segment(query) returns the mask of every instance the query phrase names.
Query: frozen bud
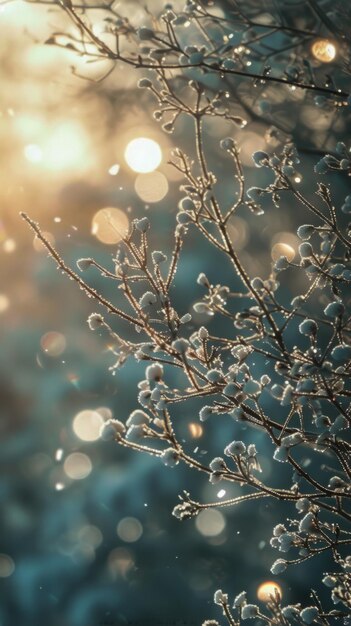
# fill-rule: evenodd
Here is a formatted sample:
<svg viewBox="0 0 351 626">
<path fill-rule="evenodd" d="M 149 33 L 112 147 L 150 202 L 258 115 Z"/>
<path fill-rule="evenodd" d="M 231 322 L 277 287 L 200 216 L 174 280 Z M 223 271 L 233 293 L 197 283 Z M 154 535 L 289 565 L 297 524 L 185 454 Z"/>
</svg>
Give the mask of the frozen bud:
<svg viewBox="0 0 351 626">
<path fill-rule="evenodd" d="M 246 448 L 245 444 L 241 441 L 233 441 L 225 448 L 224 453 L 228 456 L 237 456 L 245 454 L 246 450 Z"/>
<path fill-rule="evenodd" d="M 256 167 L 268 166 L 269 164 L 269 157 L 267 153 L 263 151 L 258 151 L 254 153 L 253 152 L 252 158 Z"/>
<path fill-rule="evenodd" d="M 145 372 L 146 378 L 147 380 L 152 381 L 159 381 L 162 379 L 164 371 L 163 368 L 162 364 L 155 362 L 157 363 L 153 363 L 147 367 Z"/>
<path fill-rule="evenodd" d="M 292 605 L 288 605 L 282 609 L 282 613 L 284 616 L 285 617 L 289 619 L 292 619 L 296 618 L 299 614 L 299 608 L 296 606 Z"/>
<path fill-rule="evenodd" d="M 297 234 L 300 239 L 308 239 L 312 236 L 315 231 L 315 227 L 313 225 L 305 224 L 307 225 L 302 225 L 298 228 L 297 233 Z"/>
<path fill-rule="evenodd" d="M 334 301 L 334 302 L 329 303 L 324 310 L 324 314 L 328 317 L 332 317 L 332 318 L 340 316 L 344 313 L 345 308 L 342 302 L 338 301 Z"/>
<path fill-rule="evenodd" d="M 242 408 L 238 407 L 235 407 L 230 413 L 231 416 L 237 421 L 241 421 L 245 420 L 245 413 Z"/>
<path fill-rule="evenodd" d="M 163 252 L 159 251 L 153 251 L 152 254 L 152 259 L 154 263 L 158 265 L 159 264 L 165 262 L 167 259 L 166 255 Z"/>
<path fill-rule="evenodd" d="M 322 580 L 323 584 L 327 586 L 328 587 L 332 588 L 336 585 L 337 581 L 337 580 L 334 576 L 328 575 L 326 575 Z"/>
<path fill-rule="evenodd" d="M 192 53 L 189 58 L 189 60 L 190 64 L 195 65 L 201 64 L 203 62 L 204 56 L 202 52 L 201 51 L 197 51 L 197 52 Z"/>
<path fill-rule="evenodd" d="M 133 425 L 128 428 L 126 436 L 128 440 L 135 441 L 142 439 L 145 435 L 144 425 L 142 424 L 140 425 Z"/>
<path fill-rule="evenodd" d="M 209 288 L 210 284 L 205 274 L 203 273 L 201 273 L 198 275 L 197 282 L 199 285 Z"/>
<path fill-rule="evenodd" d="M 343 361 L 351 359 L 351 345 L 343 344 L 337 346 L 332 350 L 331 355 L 334 360 L 339 361 Z"/>
<path fill-rule="evenodd" d="M 155 34 L 153 30 L 149 28 L 145 27 L 140 27 L 137 31 L 138 36 L 141 41 L 150 40 L 154 38 Z"/>
<path fill-rule="evenodd" d="M 173 448 L 170 447 L 162 452 L 161 458 L 164 464 L 169 467 L 175 467 L 179 462 L 180 457 L 178 451 Z"/>
<path fill-rule="evenodd" d="M 266 374 L 265 374 L 261 376 L 260 381 L 263 386 L 264 386 L 268 385 L 271 381 L 270 377 Z"/>
<path fill-rule="evenodd" d="M 315 321 L 311 319 L 306 319 L 299 325 L 299 329 L 300 333 L 306 336 L 315 336 L 317 332 L 317 325 Z"/>
<path fill-rule="evenodd" d="M 151 405 L 151 391 L 147 389 L 143 389 L 138 395 L 138 400 L 141 405 L 145 408 L 149 408 Z"/>
<path fill-rule="evenodd" d="M 288 461 L 288 457 L 289 449 L 284 447 L 277 447 L 275 451 L 273 456 L 274 460 L 281 462 L 286 462 Z"/>
<path fill-rule="evenodd" d="M 305 607 L 300 613 L 300 616 L 303 622 L 307 624 L 312 624 L 314 621 L 318 616 L 318 611 L 317 607 L 313 606 L 309 607 Z"/>
<path fill-rule="evenodd" d="M 330 428 L 330 432 L 331 434 L 335 434 L 339 432 L 341 430 L 348 428 L 348 422 L 346 418 L 342 415 L 338 415 Z"/>
<path fill-rule="evenodd" d="M 213 315 L 213 312 L 210 306 L 207 304 L 203 302 L 198 302 L 194 304 L 193 307 L 196 313 L 200 314 Z"/>
<path fill-rule="evenodd" d="M 220 146 L 222 149 L 227 150 L 229 151 L 234 149 L 235 145 L 235 143 L 233 139 L 229 137 L 225 138 L 220 141 Z"/>
<path fill-rule="evenodd" d="M 233 604 L 233 608 L 237 608 L 241 606 L 246 603 L 246 591 L 243 591 L 237 595 L 234 600 Z"/>
<path fill-rule="evenodd" d="M 286 436 L 281 439 L 281 446 L 288 448 L 299 444 L 303 441 L 303 437 L 301 433 L 297 432 L 290 435 Z"/>
<path fill-rule="evenodd" d="M 201 340 L 206 340 L 207 338 L 208 340 L 209 334 L 208 330 L 204 327 L 203 326 L 199 328 L 198 335 Z"/>
<path fill-rule="evenodd" d="M 279 539 L 276 537 L 272 537 L 270 540 L 270 544 L 272 548 L 278 549 L 280 546 Z"/>
<path fill-rule="evenodd" d="M 186 339 L 182 338 L 179 338 L 172 342 L 172 348 L 181 354 L 185 354 L 187 351 L 189 347 L 189 343 Z"/>
<path fill-rule="evenodd" d="M 328 488 L 338 490 L 342 490 L 346 487 L 346 483 L 339 477 L 338 476 L 334 476 L 329 480 L 328 487 Z"/>
<path fill-rule="evenodd" d="M 187 501 L 185 501 L 180 504 L 174 507 L 172 513 L 176 518 L 181 520 L 185 519 L 189 519 L 197 515 L 199 511 L 195 504 L 192 503 Z"/>
<path fill-rule="evenodd" d="M 278 540 L 279 542 L 279 550 L 283 552 L 288 552 L 293 545 L 294 545 L 294 541 L 296 537 L 297 536 L 293 533 L 287 532 L 281 535 Z"/>
<path fill-rule="evenodd" d="M 280 256 L 277 260 L 274 265 L 274 267 L 277 271 L 281 271 L 286 269 L 289 267 L 289 263 L 287 257 L 285 256 Z"/>
<path fill-rule="evenodd" d="M 255 445 L 256 444 L 249 444 L 247 450 L 247 452 L 250 457 L 254 457 L 257 453 L 257 451 Z"/>
<path fill-rule="evenodd" d="M 138 87 L 141 88 L 151 88 L 152 86 L 152 81 L 147 78 L 141 78 L 138 82 Z"/>
<path fill-rule="evenodd" d="M 100 438 L 104 441 L 108 441 L 117 438 L 125 433 L 126 429 L 123 423 L 117 420 L 109 419 L 102 426 L 100 430 Z"/>
<path fill-rule="evenodd" d="M 214 595 L 214 603 L 218 605 L 227 604 L 228 602 L 228 595 L 223 593 L 222 590 L 217 590 Z"/>
<path fill-rule="evenodd" d="M 219 472 L 214 472 L 209 475 L 209 482 L 214 485 L 221 481 L 222 479 L 222 474 Z"/>
<path fill-rule="evenodd" d="M 222 63 L 222 68 L 225 70 L 229 71 L 235 69 L 237 66 L 236 62 L 232 59 L 228 58 L 229 59 L 225 59 Z"/>
<path fill-rule="evenodd" d="M 310 243 L 308 242 L 304 242 L 300 244 L 299 249 L 299 253 L 302 259 L 303 258 L 308 258 L 312 256 L 313 256 L 313 249 Z"/>
<path fill-rule="evenodd" d="M 150 422 L 150 418 L 144 411 L 137 409 L 131 413 L 126 422 L 127 427 L 134 426 L 138 425 L 139 426 L 143 424 L 147 424 Z"/>
<path fill-rule="evenodd" d="M 252 395 L 256 395 L 261 392 L 261 387 L 260 383 L 252 379 L 249 379 L 245 384 L 243 390 L 245 394 Z"/>
<path fill-rule="evenodd" d="M 224 387 L 223 392 L 225 395 L 234 396 L 235 396 L 238 390 L 238 388 L 236 384 L 232 383 L 229 383 Z"/>
<path fill-rule="evenodd" d="M 264 287 L 264 283 L 262 279 L 258 277 L 256 277 L 252 279 L 251 284 L 252 287 L 257 290 L 257 289 L 261 289 Z"/>
<path fill-rule="evenodd" d="M 221 371 L 217 369 L 211 369 L 206 373 L 206 377 L 209 382 L 212 383 L 217 383 L 223 380 L 223 375 Z"/>
<path fill-rule="evenodd" d="M 84 271 L 88 269 L 94 264 L 94 263 L 93 259 L 89 258 L 82 258 L 77 261 L 77 265 L 80 271 Z"/>
<path fill-rule="evenodd" d="M 319 161 L 318 161 L 314 168 L 315 173 L 320 174 L 325 174 L 328 170 L 328 166 L 324 160 L 324 158 L 323 158 Z"/>
<path fill-rule="evenodd" d="M 150 291 L 146 291 L 141 297 L 139 301 L 139 304 L 142 309 L 146 309 L 150 307 L 155 304 L 156 304 L 157 300 L 156 295 Z"/>
<path fill-rule="evenodd" d="M 300 498 L 296 503 L 296 509 L 301 513 L 305 513 L 309 511 L 311 505 L 309 500 L 306 498 Z"/>
<path fill-rule="evenodd" d="M 188 212 L 182 211 L 177 214 L 176 218 L 179 226 L 182 226 L 191 223 L 192 221 L 191 215 Z"/>
<path fill-rule="evenodd" d="M 223 458 L 219 457 L 215 457 L 210 463 L 209 465 L 210 469 L 214 472 L 221 472 L 226 471 L 227 468 Z"/>
<path fill-rule="evenodd" d="M 213 408 L 210 406 L 205 406 L 203 407 L 202 407 L 199 414 L 200 420 L 201 421 L 206 421 L 213 413 Z"/>
<path fill-rule="evenodd" d="M 316 530 L 316 523 L 314 514 L 312 512 L 308 512 L 302 519 L 299 524 L 299 532 L 304 532 L 308 533 L 313 532 Z"/>
<path fill-rule="evenodd" d="M 247 604 L 242 607 L 241 614 L 241 618 L 244 619 L 242 620 L 255 618 L 258 614 L 258 606 L 257 606 L 253 604 Z"/>
<path fill-rule="evenodd" d="M 191 321 L 192 317 L 190 313 L 187 313 L 183 315 L 179 320 L 180 323 L 183 324 L 187 323 Z"/>
<path fill-rule="evenodd" d="M 185 211 L 192 211 L 196 209 L 195 203 L 193 201 L 190 197 L 186 196 L 180 200 L 179 205 L 180 210 Z"/>
<path fill-rule="evenodd" d="M 94 313 L 89 316 L 88 321 L 89 328 L 92 330 L 96 330 L 102 327 L 105 323 L 104 319 L 100 314 Z"/>
<path fill-rule="evenodd" d="M 273 564 L 270 569 L 271 572 L 275 575 L 281 574 L 282 573 L 286 570 L 287 566 L 287 561 L 283 559 L 277 559 Z"/>
<path fill-rule="evenodd" d="M 280 537 L 282 534 L 286 532 L 286 527 L 282 524 L 277 524 L 273 529 L 273 536 L 276 537 Z"/>
<path fill-rule="evenodd" d="M 134 222 L 136 229 L 143 233 L 144 233 L 149 229 L 150 225 L 149 219 L 147 217 L 143 217 L 143 218 L 135 220 Z"/>
<path fill-rule="evenodd" d="M 298 308 L 302 306 L 304 304 L 305 300 L 302 296 L 296 296 L 296 297 L 292 299 L 291 304 L 294 308 Z"/>
</svg>

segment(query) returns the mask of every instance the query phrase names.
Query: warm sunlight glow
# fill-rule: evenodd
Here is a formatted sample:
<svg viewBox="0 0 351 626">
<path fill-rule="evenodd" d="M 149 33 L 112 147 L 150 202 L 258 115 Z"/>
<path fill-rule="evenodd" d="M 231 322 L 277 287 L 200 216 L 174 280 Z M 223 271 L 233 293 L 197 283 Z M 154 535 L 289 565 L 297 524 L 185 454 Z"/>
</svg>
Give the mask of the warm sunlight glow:
<svg viewBox="0 0 351 626">
<path fill-rule="evenodd" d="M 107 244 L 116 244 L 122 240 L 128 232 L 129 222 L 127 215 L 119 209 L 115 208 L 105 208 L 100 210 L 93 216 L 91 233 L 101 242 Z"/>
<path fill-rule="evenodd" d="M 263 602 L 268 602 L 271 600 L 271 596 L 275 597 L 275 591 L 277 591 L 282 598 L 282 591 L 280 586 L 276 582 L 270 581 L 266 581 L 259 586 L 257 590 L 257 598 Z"/>
<path fill-rule="evenodd" d="M 274 244 L 271 250 L 271 256 L 273 261 L 277 261 L 281 256 L 285 256 L 288 260 L 290 262 L 294 259 L 295 255 L 295 251 L 293 247 L 290 245 L 286 243 L 282 242 L 277 242 L 279 243 Z"/>
<path fill-rule="evenodd" d="M 326 39 L 319 39 L 313 43 L 311 50 L 314 57 L 319 61 L 326 63 L 330 63 L 335 59 L 337 51 L 335 46 L 330 40 Z"/>
<path fill-rule="evenodd" d="M 41 162 L 43 157 L 43 152 L 39 145 L 34 144 L 30 144 L 26 146 L 25 145 L 24 152 L 25 158 L 31 163 L 35 164 Z"/>
<path fill-rule="evenodd" d="M 46 168 L 51 170 L 58 171 L 76 169 L 84 169 L 89 161 L 89 151 L 88 140 L 82 127 L 77 123 L 73 121 L 66 121 L 58 124 L 48 136 L 43 149 L 44 163 Z"/>
<path fill-rule="evenodd" d="M 162 152 L 158 143 L 152 139 L 143 137 L 139 137 L 129 142 L 125 151 L 125 159 L 129 167 L 134 171 L 140 173 L 147 173 L 152 172 L 160 165 L 162 158 Z"/>
</svg>

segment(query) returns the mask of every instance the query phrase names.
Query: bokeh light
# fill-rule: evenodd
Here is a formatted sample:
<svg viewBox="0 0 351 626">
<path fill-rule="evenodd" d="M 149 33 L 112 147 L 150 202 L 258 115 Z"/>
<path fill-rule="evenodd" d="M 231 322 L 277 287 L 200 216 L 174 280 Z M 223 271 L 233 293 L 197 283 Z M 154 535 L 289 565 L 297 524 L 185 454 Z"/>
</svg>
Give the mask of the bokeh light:
<svg viewBox="0 0 351 626">
<path fill-rule="evenodd" d="M 120 576 L 124 578 L 129 571 L 133 568 L 134 564 L 134 560 L 130 552 L 127 548 L 120 547 L 112 550 L 108 557 L 108 568 L 110 573 L 113 578 Z"/>
<path fill-rule="evenodd" d="M 142 137 L 138 137 L 129 142 L 125 150 L 125 159 L 129 167 L 134 171 L 140 173 L 148 173 L 157 169 L 161 162 L 162 158 L 162 152 L 159 144 L 153 139 Z"/>
<path fill-rule="evenodd" d="M 272 246 L 271 252 L 271 256 L 273 261 L 277 261 L 281 256 L 285 256 L 288 260 L 290 262 L 294 259 L 295 255 L 295 251 L 293 247 L 290 245 L 286 243 L 282 242 L 278 242 Z"/>
<path fill-rule="evenodd" d="M 91 525 L 85 525 L 79 530 L 78 534 L 78 538 L 81 543 L 86 544 L 95 549 L 100 546 L 103 540 L 103 536 L 100 530 L 97 526 Z"/>
<path fill-rule="evenodd" d="M 162 200 L 167 195 L 169 188 L 168 182 L 166 176 L 160 172 L 156 171 L 150 173 L 138 175 L 135 182 L 135 190 L 140 199 L 148 203 L 156 203 Z"/>
<path fill-rule="evenodd" d="M 131 543 L 138 541 L 143 533 L 143 529 L 142 525 L 139 520 L 133 517 L 125 517 L 118 523 L 116 531 L 120 539 L 126 542 Z"/>
<path fill-rule="evenodd" d="M 115 176 L 119 173 L 120 169 L 120 165 L 118 164 L 114 164 L 109 168 L 108 172 L 111 176 Z"/>
<path fill-rule="evenodd" d="M 311 50 L 314 57 L 319 61 L 326 63 L 330 63 L 335 59 L 337 52 L 336 46 L 328 39 L 317 39 L 312 45 Z"/>
<path fill-rule="evenodd" d="M 4 312 L 9 308 L 10 304 L 10 299 L 4 294 L 0 294 L 0 313 L 2 313 Z"/>
<path fill-rule="evenodd" d="M 188 425 L 188 429 L 190 434 L 192 438 L 196 439 L 201 437 L 203 433 L 203 428 L 200 424 L 196 423 L 191 423 Z"/>
<path fill-rule="evenodd" d="M 15 569 L 15 564 L 13 560 L 9 555 L 1 553 L 0 556 L 0 578 L 6 578 L 12 575 Z"/>
<path fill-rule="evenodd" d="M 203 536 L 208 537 L 215 537 L 220 534 L 224 530 L 226 525 L 226 521 L 223 515 L 220 511 L 213 509 L 205 509 L 199 513 L 196 519 L 195 524 L 197 529 Z"/>
<path fill-rule="evenodd" d="M 129 224 L 129 220 L 126 214 L 118 208 L 103 208 L 96 212 L 92 220 L 92 225 L 91 232 L 98 240 L 105 244 L 117 244 L 125 237 L 128 232 Z"/>
<path fill-rule="evenodd" d="M 103 423 L 103 419 L 98 411 L 90 410 L 83 410 L 76 415 L 73 420 L 73 429 L 78 438 L 84 441 L 89 442 L 98 440 L 100 435 L 100 429 Z"/>
<path fill-rule="evenodd" d="M 55 357 L 61 355 L 64 351 L 66 347 L 66 340 L 65 336 L 61 333 L 54 331 L 49 331 L 42 336 L 40 340 L 40 344 L 42 349 L 48 356 Z"/>
<path fill-rule="evenodd" d="M 271 581 L 267 581 L 261 584 L 260 584 L 257 590 L 257 598 L 263 602 L 268 602 L 271 600 L 271 596 L 275 597 L 276 590 L 282 598 L 282 591 L 280 585 L 275 582 Z"/>
<path fill-rule="evenodd" d="M 15 251 L 17 247 L 16 241 L 14 239 L 10 238 L 9 238 L 5 240 L 3 244 L 3 251 L 9 254 Z"/>
<path fill-rule="evenodd" d="M 92 470 L 92 464 L 90 458 L 85 454 L 77 452 L 73 452 L 65 459 L 64 466 L 64 471 L 68 477 L 74 480 L 78 480 L 86 478 L 90 474 Z"/>
<path fill-rule="evenodd" d="M 24 152 L 25 157 L 29 162 L 33 163 L 37 163 L 41 162 L 43 157 L 43 152 L 39 145 L 34 144 L 30 144 L 26 146 L 25 145 Z"/>
</svg>

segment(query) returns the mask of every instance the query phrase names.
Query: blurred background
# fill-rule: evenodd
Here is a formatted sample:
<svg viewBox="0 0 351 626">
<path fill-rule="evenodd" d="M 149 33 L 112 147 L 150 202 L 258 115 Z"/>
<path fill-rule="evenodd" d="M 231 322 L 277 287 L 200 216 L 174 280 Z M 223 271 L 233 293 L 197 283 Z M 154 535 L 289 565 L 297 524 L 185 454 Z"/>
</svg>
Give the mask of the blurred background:
<svg viewBox="0 0 351 626">
<path fill-rule="evenodd" d="M 130 362 L 114 376 L 108 369 L 114 362 L 111 347 L 101 336 L 90 332 L 85 319 L 99 308 L 61 274 L 18 214 L 23 210 L 41 224 L 42 229 L 73 268 L 78 258 L 92 256 L 111 268 L 118 241 L 104 220 L 103 208 L 113 209 L 114 222 L 123 230 L 134 217 L 150 216 L 156 249 L 170 250 L 181 181 L 168 162 L 172 148 L 180 144 L 190 154 L 194 154 L 193 136 L 187 120 L 181 118 L 173 135 L 164 134 L 152 116 L 154 102 L 136 87 L 140 72 L 120 65 L 103 82 L 98 80 L 111 69 L 108 61 L 91 64 L 89 57 L 44 43 L 53 32 L 73 28 L 58 7 L 14 1 L 0 6 L 0 53 L 2 70 L 0 100 L 0 310 L 1 322 L 0 389 L 1 398 L 0 491 L 3 507 L 0 525 L 1 626 L 99 626 L 103 624 L 200 624 L 203 619 L 218 616 L 211 597 L 219 586 L 233 595 L 247 588 L 252 600 L 265 601 L 270 565 L 277 556 L 269 546 L 272 526 L 282 520 L 285 509 L 273 502 L 202 512 L 198 518 L 181 523 L 170 514 L 184 488 L 203 503 L 237 494 L 236 486 L 212 485 L 183 467 L 165 468 L 159 461 L 98 440 L 101 421 L 111 416 L 123 421 L 136 406 L 136 388 L 144 369 Z M 228 121 L 210 120 L 205 128 L 210 166 L 220 167 L 221 183 L 218 193 L 224 205 L 229 205 L 235 191 L 231 164 L 219 147 L 220 139 L 235 132 L 249 184 L 264 185 L 269 182 L 266 171 L 254 169 L 250 154 L 259 149 L 274 151 L 286 137 L 292 137 L 299 147 L 302 160 L 296 183 L 308 191 L 313 183 L 313 163 L 346 134 L 350 113 L 334 108 L 319 109 L 304 92 L 279 85 L 259 86 L 253 102 L 251 81 L 231 81 L 226 84 L 229 100 L 235 91 L 242 103 L 237 109 L 248 116 L 247 128 L 235 131 Z M 297 251 L 296 227 L 307 220 L 302 209 L 287 199 L 279 209 L 269 206 L 260 218 L 244 210 L 231 220 L 232 239 L 250 275 L 268 278 L 272 260 L 284 254 L 293 260 Z M 197 234 L 189 234 L 176 284 L 175 303 L 183 315 L 203 293 L 195 281 L 200 270 L 212 281 L 238 287 L 230 269 Z M 209 423 L 205 433 L 198 419 L 199 406 L 186 408 L 176 425 L 187 446 L 209 462 L 237 432 L 239 427 L 229 420 L 216 429 Z M 287 602 L 306 599 L 314 568 L 306 564 L 275 580 Z M 242 432 L 239 437 L 256 443 L 262 456 L 263 478 L 274 480 L 278 465 L 263 454 L 269 447 L 263 435 Z M 114 284 L 92 272 L 88 280 L 116 303 L 122 300 Z M 136 26 L 145 23 L 143 3 L 125 1 L 122 8 Z M 101 10 L 90 13 L 99 34 L 103 33 Z M 348 190 L 344 179 L 340 177 L 336 202 L 340 203 Z M 313 57 L 314 70 L 324 76 L 324 61 Z M 206 78 L 208 89 L 218 90 L 217 79 Z M 226 2 L 217 3 L 219 14 L 226 15 Z M 149 9 L 160 12 L 162 4 L 156 0 Z M 205 320 L 194 316 L 194 329 Z M 287 301 L 294 292 L 286 285 Z"/>
</svg>

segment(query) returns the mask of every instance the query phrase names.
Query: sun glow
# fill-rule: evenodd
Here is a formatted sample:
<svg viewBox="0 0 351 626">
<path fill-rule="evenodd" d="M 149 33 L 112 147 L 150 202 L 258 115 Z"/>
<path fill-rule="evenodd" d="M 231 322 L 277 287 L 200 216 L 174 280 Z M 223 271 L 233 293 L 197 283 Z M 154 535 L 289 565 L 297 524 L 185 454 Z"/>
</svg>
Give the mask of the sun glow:
<svg viewBox="0 0 351 626">
<path fill-rule="evenodd" d="M 142 137 L 134 139 L 128 143 L 124 154 L 127 165 L 134 171 L 140 173 L 146 173 L 153 172 L 160 164 L 162 160 L 162 152 L 159 144 L 153 139 Z"/>
</svg>

